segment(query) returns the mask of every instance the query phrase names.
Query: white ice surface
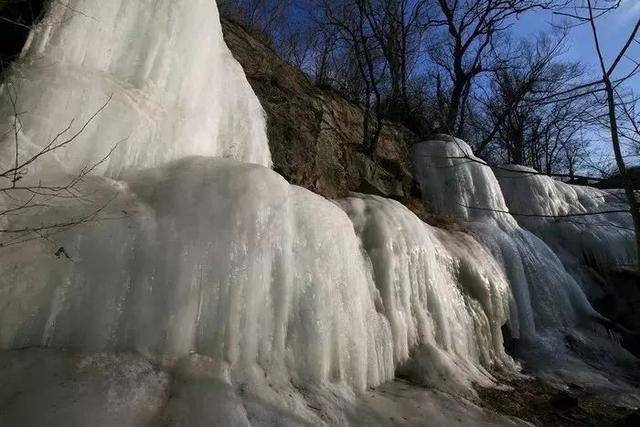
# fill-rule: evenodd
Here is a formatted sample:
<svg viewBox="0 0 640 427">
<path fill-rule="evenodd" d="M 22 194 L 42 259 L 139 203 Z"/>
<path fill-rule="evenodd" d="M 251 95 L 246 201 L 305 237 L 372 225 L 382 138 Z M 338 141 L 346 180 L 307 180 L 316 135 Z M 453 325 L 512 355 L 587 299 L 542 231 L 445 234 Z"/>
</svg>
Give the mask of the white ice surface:
<svg viewBox="0 0 640 427">
<path fill-rule="evenodd" d="M 416 172 L 427 205 L 435 212 L 441 215 L 448 215 L 467 224 L 485 246 L 489 248 L 507 276 L 517 304 L 520 329 L 512 331 L 524 339 L 535 339 L 537 334 L 547 328 L 556 329 L 560 327 L 575 326 L 581 317 L 597 316 L 576 282 L 566 270 L 555 254 L 535 235 L 519 227 L 517 222 L 510 214 L 499 184 L 491 169 L 473 155 L 465 142 L 451 138 L 418 143 L 414 148 Z"/>
<path fill-rule="evenodd" d="M 372 266 L 376 285 L 382 298 L 383 310 L 390 323 L 394 341 L 394 358 L 403 373 L 422 383 L 462 395 L 471 389 L 471 382 L 490 384 L 491 375 L 486 371 L 494 368 L 515 369 L 513 361 L 504 353 L 501 326 L 509 321 L 517 323 L 512 296 L 506 277 L 489 252 L 470 236 L 463 233 L 450 233 L 427 225 L 400 203 L 376 196 L 357 195 L 339 202 L 351 218 Z"/>
<path fill-rule="evenodd" d="M 0 353 L 0 375 L 5 386 L 0 391 L 0 424 L 8 426 L 71 426 L 120 427 L 158 426 L 265 425 L 293 426 L 308 425 L 364 425 L 391 426 L 395 425 L 518 426 L 526 424 L 514 419 L 489 412 L 464 399 L 454 399 L 444 394 L 396 381 L 358 396 L 345 392 L 314 390 L 312 396 L 293 387 L 283 388 L 268 384 L 257 394 L 255 388 L 231 383 L 219 370 L 215 361 L 202 356 L 188 355 L 173 367 L 132 354 L 76 353 L 46 349 L 28 349 Z"/>
<path fill-rule="evenodd" d="M 533 232 L 546 242 L 560 256 L 564 263 L 577 277 L 584 277 L 581 273 L 585 266 L 602 271 L 618 266 L 627 266 L 636 263 L 632 216 L 625 212 L 615 212 L 629 210 L 622 190 L 601 190 L 590 187 L 569 185 L 543 175 L 525 173 L 533 171 L 520 166 L 512 166 L 513 172 L 505 169 L 495 171 L 508 206 L 521 226 Z M 607 212 L 602 214 L 592 215 L 598 212 Z"/>
<path fill-rule="evenodd" d="M 264 113 L 241 68 L 224 43 L 218 13 L 211 0 L 163 1 L 149 0 L 68 0 L 52 2 L 44 20 L 35 27 L 19 61 L 14 65 L 8 79 L 0 88 L 0 136 L 12 127 L 14 112 L 9 96 L 14 97 L 21 124 L 21 154 L 24 158 L 44 147 L 71 124 L 71 128 L 55 142 L 68 140 L 88 123 L 83 132 L 72 142 L 54 153 L 65 168 L 73 173 L 100 160 L 112 149 L 117 148 L 97 172 L 118 177 L 123 170 L 155 166 L 190 155 L 220 156 L 263 165 L 270 165 L 270 155 L 266 139 Z M 12 155 L 12 131 L 0 142 L 0 168 Z M 52 167 L 47 161 L 51 155 L 29 167 L 32 174 L 45 173 Z M 87 121 L 105 105 L 94 121 Z"/>
<path fill-rule="evenodd" d="M 573 226 L 552 218 L 525 218 L 512 216 L 510 212 L 546 215 L 560 215 L 570 212 L 584 212 L 588 209 L 620 210 L 620 202 L 614 203 L 606 192 L 569 186 L 546 178 L 529 176 L 513 178 L 514 172 L 501 173 L 499 182 L 490 167 L 474 156 L 466 142 L 448 137 L 438 137 L 418 144 L 414 148 L 416 172 L 427 206 L 438 214 L 452 217 L 462 222 L 492 254 L 506 275 L 516 303 L 518 318 L 518 329 L 510 325 L 511 334 L 520 341 L 519 355 L 533 368 L 550 378 L 576 382 L 617 396 L 622 393 L 637 402 L 637 392 L 617 383 L 616 373 L 607 377 L 598 370 L 621 367 L 631 373 L 637 360 L 612 340 L 601 325 L 605 321 L 591 306 L 582 287 L 585 276 L 574 265 L 579 254 L 595 252 L 598 260 L 622 260 L 629 256 L 632 235 L 618 228 L 627 221 L 623 214 L 615 214 L 599 221 L 612 221 L 609 227 L 595 227 L 592 219 L 586 219 L 588 225 Z"/>
<path fill-rule="evenodd" d="M 137 173 L 125 187 L 97 177 L 90 186 L 101 194 L 115 193 L 118 197 L 108 209 L 115 219 L 83 226 L 56 238 L 73 260 L 58 260 L 50 251 L 49 244 L 36 240 L 5 251 L 1 277 L 3 308 L 0 312 L 0 347 L 47 346 L 102 351 L 126 349 L 178 357 L 194 352 L 229 362 L 236 372 L 250 377 L 260 367 L 281 380 L 290 378 L 317 383 L 340 382 L 359 390 L 394 377 L 389 325 L 374 308 L 376 294 L 350 220 L 336 205 L 306 190 L 290 186 L 276 173 L 263 167 L 214 158 L 187 158 L 164 167 Z M 78 206 L 59 206 L 60 219 L 72 215 Z M 38 268 L 25 268 L 24 259 L 35 258 Z M 52 209 L 42 213 L 52 221 Z"/>
</svg>

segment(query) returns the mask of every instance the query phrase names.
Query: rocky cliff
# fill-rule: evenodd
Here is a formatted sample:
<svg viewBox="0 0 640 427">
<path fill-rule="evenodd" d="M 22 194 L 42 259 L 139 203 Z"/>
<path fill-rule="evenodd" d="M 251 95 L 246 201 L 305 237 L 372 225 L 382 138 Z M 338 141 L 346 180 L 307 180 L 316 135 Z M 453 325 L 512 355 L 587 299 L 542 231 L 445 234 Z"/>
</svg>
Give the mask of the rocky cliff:
<svg viewBox="0 0 640 427">
<path fill-rule="evenodd" d="M 275 170 L 286 178 L 290 183 L 302 186 L 326 197 L 333 198 L 344 196 L 352 191 L 376 194 L 398 199 L 410 197 L 415 188 L 408 157 L 408 150 L 417 137 L 404 127 L 389 123 L 384 127 L 374 162 L 362 152 L 362 110 L 336 93 L 318 88 L 300 71 L 283 60 L 271 49 L 251 36 L 240 26 L 229 21 L 223 21 L 224 38 L 233 54 L 243 67 L 250 83 L 263 106 L 267 115 L 269 141 Z"/>
</svg>

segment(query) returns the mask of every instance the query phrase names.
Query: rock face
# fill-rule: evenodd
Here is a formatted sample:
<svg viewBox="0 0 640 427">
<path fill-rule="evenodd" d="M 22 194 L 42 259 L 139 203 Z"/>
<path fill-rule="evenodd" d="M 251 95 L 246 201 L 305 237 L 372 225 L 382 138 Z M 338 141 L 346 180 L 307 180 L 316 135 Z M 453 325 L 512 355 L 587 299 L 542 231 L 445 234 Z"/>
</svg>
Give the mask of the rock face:
<svg viewBox="0 0 640 427">
<path fill-rule="evenodd" d="M 414 186 L 408 155 L 409 147 L 417 140 L 416 136 L 404 127 L 389 123 L 384 127 L 374 162 L 362 152 L 362 110 L 335 93 L 315 87 L 304 74 L 284 61 L 268 47 L 255 39 L 237 24 L 223 20 L 223 29 L 225 41 L 235 57 L 242 65 L 250 83 L 267 114 L 269 144 L 273 159 L 273 168 L 290 182 L 330 198 L 345 196 L 350 190 L 400 199 L 411 196 Z"/>
</svg>

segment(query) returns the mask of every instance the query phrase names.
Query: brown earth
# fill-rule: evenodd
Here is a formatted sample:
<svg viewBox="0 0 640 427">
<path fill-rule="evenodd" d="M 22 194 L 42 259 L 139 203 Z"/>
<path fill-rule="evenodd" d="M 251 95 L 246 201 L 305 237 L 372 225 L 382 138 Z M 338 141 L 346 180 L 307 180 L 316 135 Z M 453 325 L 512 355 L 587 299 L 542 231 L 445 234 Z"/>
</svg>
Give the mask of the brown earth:
<svg viewBox="0 0 640 427">
<path fill-rule="evenodd" d="M 493 411 L 518 418 L 539 426 L 640 426 L 640 411 L 607 403 L 590 395 L 578 386 L 569 387 L 569 390 L 559 390 L 536 378 L 505 376 L 498 376 L 501 385 L 506 385 L 511 389 L 478 388 L 478 392 L 482 406 Z"/>
</svg>

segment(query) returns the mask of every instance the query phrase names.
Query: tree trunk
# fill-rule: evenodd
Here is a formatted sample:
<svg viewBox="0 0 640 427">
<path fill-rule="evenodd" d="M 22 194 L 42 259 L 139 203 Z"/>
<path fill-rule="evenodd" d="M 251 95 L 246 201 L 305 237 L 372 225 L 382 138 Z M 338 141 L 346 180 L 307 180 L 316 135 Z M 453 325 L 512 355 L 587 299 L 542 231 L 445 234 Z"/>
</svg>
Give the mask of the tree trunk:
<svg viewBox="0 0 640 427">
<path fill-rule="evenodd" d="M 634 225 L 636 249 L 636 269 L 640 272 L 640 206 L 636 197 L 632 181 L 627 171 L 623 155 L 621 149 L 618 131 L 618 126 L 616 112 L 614 89 L 609 77 L 605 74 L 604 78 L 605 88 L 607 96 L 608 110 L 612 141 L 613 148 L 618 169 L 623 180 L 625 193 L 628 201 Z"/>
<path fill-rule="evenodd" d="M 463 85 L 460 81 L 456 81 L 453 89 L 451 94 L 449 106 L 446 119 L 446 126 L 448 131 L 452 136 L 456 136 L 455 133 L 457 125 L 460 107 L 464 90 Z"/>
</svg>

